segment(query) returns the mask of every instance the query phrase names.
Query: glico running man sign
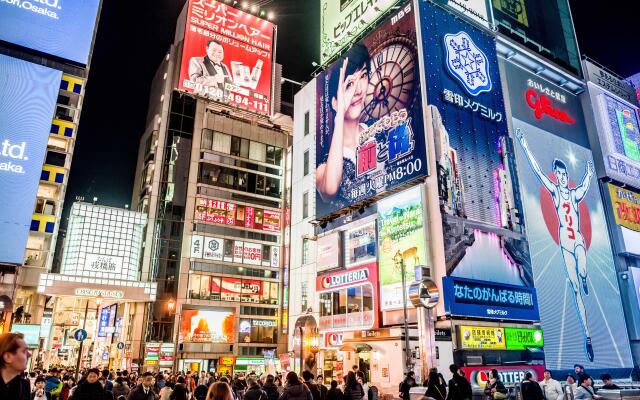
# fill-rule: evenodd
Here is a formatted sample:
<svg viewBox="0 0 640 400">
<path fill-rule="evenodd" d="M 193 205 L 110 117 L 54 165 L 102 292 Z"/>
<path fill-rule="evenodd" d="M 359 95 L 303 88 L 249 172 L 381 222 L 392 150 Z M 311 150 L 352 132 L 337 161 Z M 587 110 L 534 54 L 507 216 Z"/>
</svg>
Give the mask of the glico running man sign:
<svg viewBox="0 0 640 400">
<path fill-rule="evenodd" d="M 274 39 L 274 24 L 215 0 L 189 0 L 187 21 L 185 32 L 179 83 L 178 88 L 210 99 L 230 104 L 262 114 L 271 114 L 272 59 Z"/>
</svg>

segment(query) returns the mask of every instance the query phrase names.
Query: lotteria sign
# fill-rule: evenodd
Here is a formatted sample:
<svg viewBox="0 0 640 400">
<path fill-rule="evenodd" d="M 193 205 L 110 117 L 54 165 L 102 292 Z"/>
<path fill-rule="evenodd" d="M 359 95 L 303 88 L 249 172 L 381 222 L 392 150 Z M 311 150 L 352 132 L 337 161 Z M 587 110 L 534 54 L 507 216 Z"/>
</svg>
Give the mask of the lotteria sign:
<svg viewBox="0 0 640 400">
<path fill-rule="evenodd" d="M 328 348 L 336 348 L 340 347 L 343 343 L 343 334 L 341 333 L 326 333 L 324 334 L 325 340 L 325 347 Z"/>
<path fill-rule="evenodd" d="M 350 270 L 336 274 L 328 275 L 321 278 L 321 286 L 320 290 L 327 289 L 332 289 L 340 287 L 348 286 L 365 282 L 369 281 L 369 272 L 367 268 L 363 269 Z"/>
<path fill-rule="evenodd" d="M 484 366 L 478 367 L 463 367 L 461 369 L 469 379 L 473 388 L 482 388 L 484 389 L 489 379 L 491 369 L 497 369 L 500 379 L 506 386 L 515 385 L 523 381 L 527 372 L 531 372 L 535 381 L 539 381 L 543 378 L 545 367 L 542 365 L 531 365 L 529 366 L 492 366 L 488 367 Z"/>
</svg>

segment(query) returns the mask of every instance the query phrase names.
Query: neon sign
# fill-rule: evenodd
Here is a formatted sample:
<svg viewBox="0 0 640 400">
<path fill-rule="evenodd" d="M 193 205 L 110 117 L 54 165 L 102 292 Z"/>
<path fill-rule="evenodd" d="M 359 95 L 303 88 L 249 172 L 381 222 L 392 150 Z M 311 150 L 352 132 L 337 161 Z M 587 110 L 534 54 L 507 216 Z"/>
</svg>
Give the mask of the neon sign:
<svg viewBox="0 0 640 400">
<path fill-rule="evenodd" d="M 569 116 L 565 112 L 553 107 L 553 103 L 552 100 L 543 94 L 538 93 L 532 89 L 528 89 L 525 93 L 525 98 L 527 103 L 534 111 L 535 117 L 540 120 L 545 114 L 562 122 L 570 124 L 574 124 L 575 120 Z"/>
</svg>

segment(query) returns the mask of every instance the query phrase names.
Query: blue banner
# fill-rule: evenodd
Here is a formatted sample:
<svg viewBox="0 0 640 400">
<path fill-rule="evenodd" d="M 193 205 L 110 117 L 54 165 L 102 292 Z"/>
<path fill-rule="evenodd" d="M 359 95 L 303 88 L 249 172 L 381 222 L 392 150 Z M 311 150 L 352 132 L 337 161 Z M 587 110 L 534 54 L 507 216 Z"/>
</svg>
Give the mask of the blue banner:
<svg viewBox="0 0 640 400">
<path fill-rule="evenodd" d="M 476 317 L 491 319 L 537 321 L 539 317 L 536 293 L 535 289 L 521 286 L 498 284 L 490 282 L 452 277 L 443 277 L 443 289 L 446 313 L 457 316 Z"/>
<path fill-rule="evenodd" d="M 0 5 L 0 40 L 16 44 L 28 48 L 82 64 L 87 64 L 93 38 L 94 31 L 100 0 L 1 0 Z"/>
<path fill-rule="evenodd" d="M 62 73 L 53 69 L 5 56 L 0 55 L 0 216 L 0 230 L 2 237 L 0 244 L 0 262 L 19 264 L 24 262 L 25 249 L 48 140 Z M 0 17 L 0 26 L 4 27 Z"/>
</svg>

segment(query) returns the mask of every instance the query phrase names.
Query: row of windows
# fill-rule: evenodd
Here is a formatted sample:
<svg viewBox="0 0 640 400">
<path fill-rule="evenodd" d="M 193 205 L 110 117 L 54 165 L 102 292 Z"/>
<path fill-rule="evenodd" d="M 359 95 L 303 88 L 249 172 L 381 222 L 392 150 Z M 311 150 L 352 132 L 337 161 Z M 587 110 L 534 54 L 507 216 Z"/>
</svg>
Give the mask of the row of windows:
<svg viewBox="0 0 640 400">
<path fill-rule="evenodd" d="M 283 149 L 279 147 L 249 140 L 247 139 L 218 132 L 203 128 L 201 148 L 248 159 L 266 163 L 278 166 L 282 166 L 283 156 Z"/>
<path fill-rule="evenodd" d="M 193 271 L 224 274 L 242 276 L 256 278 L 275 279 L 279 279 L 279 272 L 277 271 L 261 268 L 253 268 L 238 266 L 233 266 L 202 262 L 193 262 L 190 269 Z"/>
<path fill-rule="evenodd" d="M 250 231 L 239 228 L 232 228 L 227 226 L 198 223 L 196 225 L 196 231 L 199 233 L 203 233 L 226 236 L 230 237 L 268 242 L 279 243 L 280 241 L 277 235 Z"/>
<path fill-rule="evenodd" d="M 215 163 L 247 169 L 266 174 L 269 174 L 277 176 L 282 176 L 283 172 L 282 168 L 266 166 L 266 165 L 253 162 L 225 156 L 218 154 L 202 152 L 201 154 L 201 158 L 206 161 L 210 161 Z"/>
<path fill-rule="evenodd" d="M 200 174 L 199 183 L 211 185 L 254 194 L 276 198 L 280 199 L 282 195 L 281 178 L 270 177 L 258 174 L 242 171 L 227 167 L 209 164 L 200 164 Z"/>
<path fill-rule="evenodd" d="M 196 274 L 189 275 L 189 288 L 188 292 L 191 299 L 195 299 L 215 301 L 224 301 L 275 305 L 279 305 L 279 283 L 239 278 L 221 277 Z"/>
</svg>

